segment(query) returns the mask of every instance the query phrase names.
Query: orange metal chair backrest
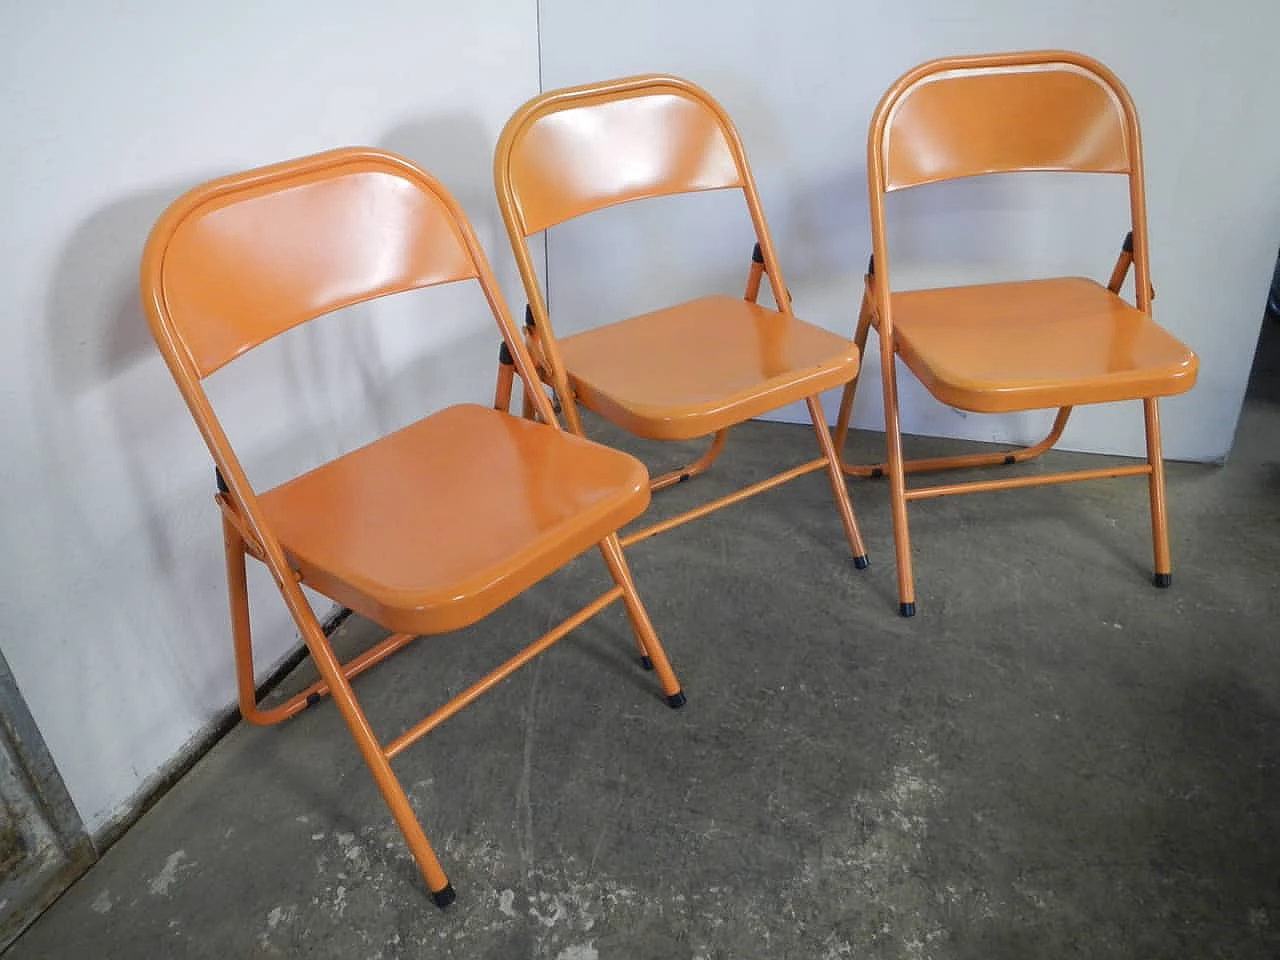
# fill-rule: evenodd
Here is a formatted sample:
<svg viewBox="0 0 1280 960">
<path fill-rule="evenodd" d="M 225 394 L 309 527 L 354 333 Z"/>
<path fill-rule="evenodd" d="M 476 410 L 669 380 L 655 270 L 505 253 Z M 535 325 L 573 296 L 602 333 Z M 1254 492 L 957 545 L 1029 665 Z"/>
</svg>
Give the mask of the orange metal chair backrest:
<svg viewBox="0 0 1280 960">
<path fill-rule="evenodd" d="M 278 577 L 287 570 L 274 538 L 266 535 L 252 490 L 199 382 L 240 355 L 293 327 L 339 308 L 391 294 L 461 280 L 478 280 L 525 383 L 536 375 L 470 224 L 449 193 L 432 176 L 401 157 L 368 148 L 344 148 L 229 176 L 195 188 L 172 204 L 153 229 L 143 253 L 141 287 L 150 327 L 250 533 L 267 554 Z M 532 391 L 537 410 L 547 424 L 557 422 L 543 393 Z"/>
<path fill-rule="evenodd" d="M 871 187 L 872 223 L 877 268 L 887 264 L 883 242 L 883 194 L 906 188 L 984 174 L 1041 171 L 1128 174 L 1139 307 L 1149 310 L 1147 245 L 1141 140 L 1136 110 L 1128 91 L 1108 68 L 1093 59 L 1069 51 L 1034 51 L 996 55 L 946 58 L 926 63 L 905 74 L 888 90 L 875 111 L 868 140 L 868 168 Z"/>
<path fill-rule="evenodd" d="M 557 91 L 530 101 L 509 120 L 497 147 L 495 172 L 500 194 L 514 212 L 525 237 L 585 213 L 637 199 L 683 193 L 745 186 L 750 179 L 742 144 L 724 109 L 706 92 L 684 80 L 660 76 L 643 76 Z"/>
<path fill-rule="evenodd" d="M 180 346 L 201 379 L 248 350 L 309 319 L 369 299 L 440 283 L 480 277 L 477 251 L 453 202 L 432 178 L 404 160 L 371 150 L 338 150 L 226 178 L 189 193 L 170 209 L 153 232 L 144 262 L 144 287 L 152 296 L 151 322 L 156 333 Z"/>
</svg>

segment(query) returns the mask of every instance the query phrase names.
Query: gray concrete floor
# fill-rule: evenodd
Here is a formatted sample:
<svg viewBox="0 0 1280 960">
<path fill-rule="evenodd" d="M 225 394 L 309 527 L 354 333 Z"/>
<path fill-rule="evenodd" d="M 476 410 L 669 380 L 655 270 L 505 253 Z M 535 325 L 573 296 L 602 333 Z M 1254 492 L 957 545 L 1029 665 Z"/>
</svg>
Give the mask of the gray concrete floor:
<svg viewBox="0 0 1280 960">
<path fill-rule="evenodd" d="M 898 619 L 887 490 L 882 481 L 850 484 L 874 565 L 854 571 L 823 475 L 816 475 L 630 550 L 633 571 L 690 700 L 678 713 L 662 705 L 653 676 L 637 669 L 624 616 L 611 609 L 403 755 L 396 767 L 459 893 L 455 906 L 436 910 L 332 705 L 323 703 L 277 729 L 237 726 L 11 949 L 11 957 L 346 957 L 641 958 L 1273 957 L 1280 953 L 1280 420 L 1280 375 L 1270 351 L 1227 467 L 1171 464 L 1168 471 L 1175 567 L 1173 590 L 1152 588 L 1145 483 L 1123 480 L 927 502 L 912 511 L 920 616 Z M 606 585 L 599 558 L 590 554 L 463 636 L 422 640 L 357 682 L 377 729 L 387 738 Z M 808 428 L 755 424 L 739 429 L 713 473 L 656 498 L 658 516 L 812 455 Z M 378 635 L 369 624 L 350 619 L 336 639 L 348 651 Z M 1098 464 L 1099 458 L 1053 453 L 1032 470 Z M 937 453 L 970 445 L 914 439 L 908 453 Z M 857 435 L 851 453 L 871 458 L 882 438 Z M 672 448 L 643 447 L 651 465 L 679 459 Z M 306 682 L 306 665 L 285 686 Z"/>
</svg>

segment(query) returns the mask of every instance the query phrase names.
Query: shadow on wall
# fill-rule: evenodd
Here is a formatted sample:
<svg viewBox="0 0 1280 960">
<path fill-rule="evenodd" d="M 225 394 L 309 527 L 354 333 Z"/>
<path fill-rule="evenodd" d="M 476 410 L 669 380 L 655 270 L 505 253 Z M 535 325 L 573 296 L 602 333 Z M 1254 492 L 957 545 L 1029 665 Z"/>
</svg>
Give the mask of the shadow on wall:
<svg viewBox="0 0 1280 960">
<path fill-rule="evenodd" d="M 88 600 L 105 599 L 96 615 L 118 624 L 101 630 L 76 673 L 88 678 L 112 677 L 112 666 L 141 657 L 166 666 L 169 676 L 187 679 L 183 693 L 201 704 L 209 691 L 162 630 L 136 630 L 135 621 L 143 615 L 161 625 L 180 623 L 201 605 L 197 596 L 175 592 L 175 580 L 192 584 L 215 582 L 220 558 L 216 549 L 208 551 L 209 563 L 189 572 L 190 556 L 179 541 L 185 527 L 173 523 L 175 512 L 201 496 L 184 483 L 182 464 L 191 462 L 202 446 L 153 342 L 140 304 L 138 275 L 142 246 L 157 217 L 191 182 L 117 200 L 89 216 L 71 238 L 58 261 L 47 300 L 45 353 L 30 369 L 47 371 L 50 381 L 39 390 L 49 422 L 40 432 L 41 460 L 36 466 L 57 509 L 66 556 L 61 557 L 70 587 Z M 139 558 L 137 540 L 143 540 L 148 556 Z M 64 702 L 89 703 L 95 699 L 89 695 Z M 112 648 L 111 643 L 125 644 L 135 652 Z"/>
<path fill-rule="evenodd" d="M 179 689 L 160 698 L 177 696 L 191 704 L 193 715 L 209 717 L 226 708 L 232 676 L 221 587 L 223 575 L 211 460 L 151 335 L 140 301 L 139 273 L 142 250 L 155 221 L 184 191 L 216 174 L 121 199 L 91 214 L 70 238 L 59 259 L 48 295 L 44 352 L 30 368 L 48 372 L 49 382 L 38 388 L 47 422 L 39 434 L 40 462 L 33 467 L 44 480 L 57 519 L 58 559 L 68 586 L 92 604 L 103 627 L 76 674 L 95 686 L 118 673 L 121 664 L 143 662 L 151 673 Z M 210 391 L 223 414 L 218 394 L 231 396 L 230 432 L 253 435 L 236 449 L 271 475 L 291 475 L 310 450 L 335 451 L 334 432 L 310 402 L 324 391 L 315 371 L 319 346 L 307 339 L 275 352 L 271 371 L 277 383 L 268 394 L 237 389 L 250 383 L 227 370 L 232 390 Z M 359 323 L 333 324 L 326 352 L 356 366 L 372 362 Z M 263 666 L 295 638 L 271 628 L 285 619 L 277 615 L 259 622 L 274 639 Z M 94 691 L 86 690 L 58 702 L 93 703 Z M 250 576 L 265 585 L 268 579 L 260 571 Z"/>
<path fill-rule="evenodd" d="M 497 203 L 492 174 L 495 139 L 476 116 L 457 114 L 420 118 L 404 122 L 382 137 L 379 146 L 415 162 L 438 180 L 458 202 L 469 219 L 505 299 L 506 306 L 517 323 L 521 322 L 524 298 Z M 477 284 L 467 283 L 472 299 L 465 300 L 465 307 L 485 312 L 484 322 L 471 323 L 456 332 L 461 336 L 437 345 L 449 355 L 449 367 L 455 371 L 477 371 L 480 382 L 453 385 L 448 399 L 490 402 L 496 370 L 496 357 L 499 332 L 489 317 Z M 464 307 L 463 297 L 444 301 Z M 532 248 L 536 261 L 540 260 L 540 246 Z M 446 399 L 435 393 L 435 407 Z"/>
<path fill-rule="evenodd" d="M 510 257 L 507 252 L 508 242 L 498 209 L 492 178 L 494 140 L 476 117 L 464 115 L 449 115 L 412 120 L 395 127 L 382 138 L 379 146 L 413 161 L 439 180 L 460 204 L 470 220 L 495 272 L 501 274 Z"/>
</svg>

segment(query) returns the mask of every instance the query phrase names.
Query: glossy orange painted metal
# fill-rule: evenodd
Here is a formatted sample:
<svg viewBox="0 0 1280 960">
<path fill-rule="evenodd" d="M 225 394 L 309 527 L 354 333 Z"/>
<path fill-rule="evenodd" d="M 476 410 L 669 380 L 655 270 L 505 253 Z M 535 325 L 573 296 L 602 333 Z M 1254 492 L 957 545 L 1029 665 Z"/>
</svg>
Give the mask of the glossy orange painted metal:
<svg viewBox="0 0 1280 960">
<path fill-rule="evenodd" d="M 778 323 L 778 313 L 738 297 L 706 297 L 567 337 L 559 345 L 575 398 L 585 406 L 635 434 L 658 440 L 686 440 L 737 424 L 800 398 L 845 385 L 859 358 L 853 343 L 812 325 Z"/>
<path fill-rule="evenodd" d="M 791 403 L 811 400 L 823 391 L 849 383 L 857 374 L 860 354 L 850 340 L 798 319 L 794 314 L 739 135 L 722 107 L 700 87 L 672 76 L 642 76 L 549 92 L 526 103 L 508 120 L 495 151 L 495 180 L 500 206 L 529 301 L 531 320 L 525 332 L 541 373 L 560 398 L 568 428 L 581 434 L 578 403 L 638 436 L 659 440 L 682 440 L 714 435 L 709 451 L 693 463 L 652 480 L 652 489 L 661 489 L 705 471 L 718 456 L 729 427 Z M 711 295 L 560 339 L 556 338 L 526 238 L 573 218 L 629 201 L 714 189 L 737 189 L 743 194 L 775 296 L 776 310 L 756 304 L 761 276 L 754 269 L 745 299 Z M 830 454 L 623 538 L 624 545 L 653 535 L 806 473 L 827 467 L 850 547 L 862 566 L 866 557 L 834 448 Z M 513 372 L 501 368 L 496 396 L 500 406 L 509 400 Z"/>
<path fill-rule="evenodd" d="M 1131 148 L 1136 128 L 1128 123 L 1126 96 L 1097 65 L 1068 55 L 1035 63 L 1022 59 L 997 62 L 995 58 L 961 58 L 916 71 L 900 82 L 885 115 L 877 165 L 885 192 L 968 176 L 1013 171 L 1060 171 L 1128 173 L 1133 159 Z"/>
<path fill-rule="evenodd" d="M 460 280 L 477 280 L 495 317 L 512 369 L 524 382 L 538 384 L 538 375 L 467 220 L 445 188 L 418 167 L 386 152 L 350 147 L 210 182 L 172 204 L 151 233 L 142 262 L 142 295 L 153 333 L 227 486 L 215 498 L 221 508 L 241 711 L 251 723 L 276 723 L 332 695 L 439 906 L 453 901 L 453 891 L 389 763 L 394 756 L 610 603 L 624 601 L 640 653 L 654 670 L 671 707 L 685 699 L 629 574 L 615 531 L 645 511 L 650 478 L 639 460 L 562 431 L 542 390 L 526 391 L 528 406 L 541 423 L 475 405 L 449 407 L 259 495 L 252 489 L 202 387 L 201 379 L 273 336 L 332 310 L 380 296 Z M 615 586 L 386 745 L 374 733 L 348 681 L 423 634 L 447 632 L 474 623 L 593 546 L 598 547 Z M 279 706 L 261 710 L 256 700 L 245 556 L 263 561 L 271 573 L 319 670 L 321 680 Z M 339 663 L 301 589 L 305 585 L 385 626 L 392 634 L 346 663 Z"/>
<path fill-rule="evenodd" d="M 901 613 L 912 616 L 915 605 L 906 502 L 947 495 L 1130 475 L 1149 477 L 1155 581 L 1163 587 L 1171 582 L 1157 398 L 1182 393 L 1194 386 L 1199 365 L 1195 353 L 1153 321 L 1140 129 L 1132 99 L 1113 73 L 1095 60 L 1065 50 L 932 60 L 903 75 L 884 95 L 875 113 L 867 142 L 874 267 L 867 274 L 855 342 L 862 349 L 872 326 L 879 332 L 888 454 L 885 464 L 846 467 L 847 474 L 890 477 Z M 1054 171 L 1125 175 L 1129 184 L 1131 233 L 1106 287 L 1085 278 L 1062 278 L 905 292 L 891 290 L 885 198 L 895 191 L 979 174 Z M 994 413 L 1058 407 L 1050 434 L 1037 445 L 1017 451 L 910 462 L 903 459 L 897 398 L 896 357 L 941 401 L 965 410 Z M 907 489 L 907 473 L 1022 462 L 1043 454 L 1058 440 L 1075 405 L 1142 399 L 1148 443 L 1146 464 Z M 847 433 L 857 379 L 846 387 L 836 428 L 838 444 Z M 1131 266 L 1135 271 L 1136 305 L 1127 304 L 1119 294 Z"/>
<path fill-rule="evenodd" d="M 893 293 L 891 310 L 898 354 L 938 400 L 968 411 L 996 413 L 1177 394 L 1189 389 L 1197 375 L 1197 356 L 1142 311 L 1132 307 L 1098 283 L 1081 277 Z"/>
<path fill-rule="evenodd" d="M 471 625 L 601 540 L 600 530 L 613 531 L 636 517 L 648 503 L 648 475 L 639 461 L 555 429 L 473 405 L 459 405 L 442 411 L 260 495 L 262 509 L 304 583 L 391 630 L 422 634 L 443 633 Z"/>
</svg>

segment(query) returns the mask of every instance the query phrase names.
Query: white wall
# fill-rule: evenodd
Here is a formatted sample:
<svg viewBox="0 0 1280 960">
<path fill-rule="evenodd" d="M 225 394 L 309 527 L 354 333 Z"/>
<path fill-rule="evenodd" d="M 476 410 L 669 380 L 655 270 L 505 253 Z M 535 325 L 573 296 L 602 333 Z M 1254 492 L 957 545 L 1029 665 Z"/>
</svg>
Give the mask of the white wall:
<svg viewBox="0 0 1280 960">
<path fill-rule="evenodd" d="M 705 85 L 727 108 L 744 137 L 799 315 L 831 329 L 852 332 L 869 247 L 864 140 L 875 102 L 896 77 L 915 64 L 937 56 L 1045 47 L 1075 48 L 1109 63 L 1133 93 L 1144 127 L 1157 318 L 1201 354 L 1200 381 L 1192 394 L 1164 402 L 1165 450 L 1171 458 L 1217 460 L 1227 453 L 1239 410 L 1280 234 L 1280 136 L 1275 49 L 1280 32 L 1280 4 L 1240 1 L 1214 4 L 1137 0 L 1119 4 L 1097 0 L 928 0 L 883 4 L 798 0 L 782 5 L 756 0 L 655 0 L 612 5 L 589 0 L 542 0 L 541 22 L 544 88 L 642 72 L 673 72 Z M 1071 272 L 1106 279 L 1128 223 L 1120 178 L 1069 178 L 1066 183 L 1005 177 L 953 184 L 890 198 L 899 226 L 891 247 L 895 283 L 904 287 Z M 748 226 L 736 199 L 698 197 L 666 228 L 669 206 L 615 210 L 552 232 L 549 245 L 552 307 L 558 330 L 573 330 L 633 313 L 698 289 L 708 275 L 723 290 L 739 290 L 749 250 Z M 901 378 L 905 428 L 911 432 L 992 440 L 1038 440 L 1052 415 L 978 416 L 941 407 L 908 376 Z M 1141 407 L 1134 404 L 1078 410 L 1061 445 L 1076 449 L 1137 454 L 1143 450 Z M 883 430 L 878 365 L 872 361 L 860 386 L 855 425 Z M 615 229 L 633 229 L 630 239 L 610 245 Z"/>
<path fill-rule="evenodd" d="M 472 215 L 509 291 L 517 288 L 491 192 L 491 145 L 509 112 L 538 89 L 536 6 L 531 0 L 473 0 L 466 4 L 425 4 L 408 0 L 361 5 L 323 0 L 226 0 L 212 5 L 11 0 L 0 17 L 0 181 L 7 190 L 0 236 L 0 525 L 0 642 L 81 814 L 92 831 L 121 811 L 147 780 L 235 697 L 219 533 L 209 459 L 149 336 L 138 302 L 138 258 L 148 229 L 165 206 L 183 190 L 213 176 L 351 142 L 401 151 L 441 175 Z M 210 381 L 254 478 L 270 483 L 448 398 L 491 396 L 496 335 L 478 297 L 427 294 L 413 302 L 333 318 L 284 339 Z M 257 577 L 255 606 L 264 667 L 276 662 L 297 641 L 265 577 Z M 408 309 L 425 304 L 462 309 L 423 317 Z"/>
</svg>

